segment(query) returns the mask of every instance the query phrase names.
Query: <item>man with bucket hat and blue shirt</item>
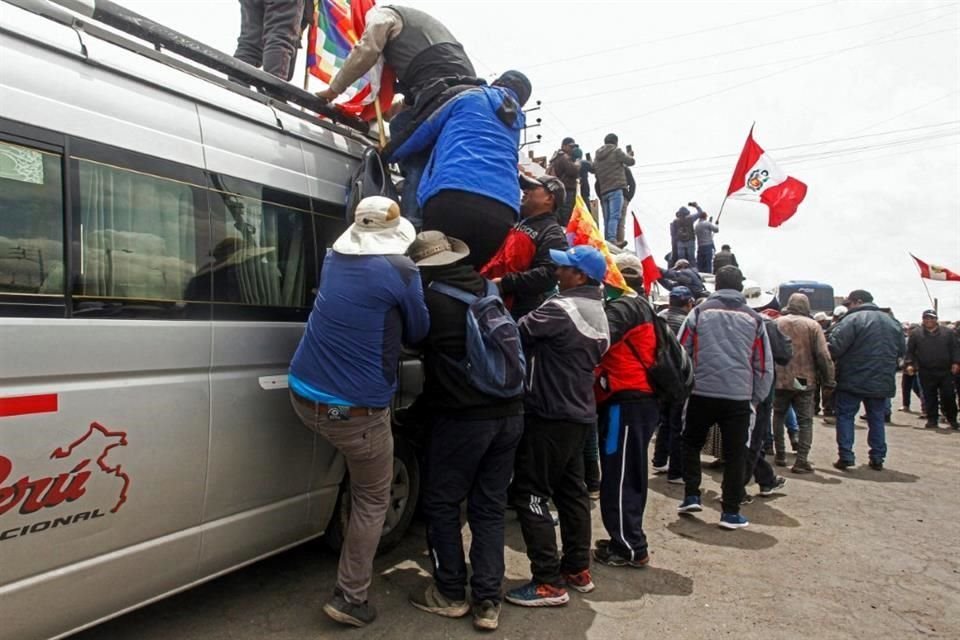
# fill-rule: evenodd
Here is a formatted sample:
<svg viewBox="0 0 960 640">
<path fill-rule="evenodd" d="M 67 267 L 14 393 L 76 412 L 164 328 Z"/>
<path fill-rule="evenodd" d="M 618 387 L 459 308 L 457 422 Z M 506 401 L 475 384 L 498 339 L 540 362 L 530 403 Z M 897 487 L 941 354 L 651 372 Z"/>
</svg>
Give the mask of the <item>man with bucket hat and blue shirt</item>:
<svg viewBox="0 0 960 640">
<path fill-rule="evenodd" d="M 550 250 L 551 259 L 556 263 L 559 293 L 518 321 L 527 361 L 524 431 L 516 455 L 513 498 L 531 566 L 532 581 L 507 593 L 505 599 L 512 604 L 529 607 L 558 606 L 569 601 L 567 586 L 583 593 L 594 590 L 589 568 L 591 537 L 590 501 L 584 479 L 583 445 L 597 418 L 594 389 L 594 371 L 609 345 L 609 328 L 604 310 L 601 284 L 606 273 L 606 259 L 596 248 L 580 245 L 564 251 Z M 558 554 L 555 527 L 547 503 L 552 499 L 557 508 L 563 548 Z"/>
</svg>

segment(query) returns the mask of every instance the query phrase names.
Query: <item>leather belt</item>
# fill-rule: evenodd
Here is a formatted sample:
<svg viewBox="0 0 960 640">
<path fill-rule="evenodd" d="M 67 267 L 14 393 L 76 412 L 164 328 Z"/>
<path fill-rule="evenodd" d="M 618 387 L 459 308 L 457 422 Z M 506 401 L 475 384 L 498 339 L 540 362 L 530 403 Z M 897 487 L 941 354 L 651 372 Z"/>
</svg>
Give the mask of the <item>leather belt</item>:
<svg viewBox="0 0 960 640">
<path fill-rule="evenodd" d="M 314 407 L 318 414 L 326 414 L 330 419 L 334 413 L 344 413 L 350 418 L 371 416 L 386 409 L 387 408 L 355 407 L 347 407 L 317 402 L 311 400 L 293 392 L 293 396 L 300 402 L 309 406 Z"/>
</svg>

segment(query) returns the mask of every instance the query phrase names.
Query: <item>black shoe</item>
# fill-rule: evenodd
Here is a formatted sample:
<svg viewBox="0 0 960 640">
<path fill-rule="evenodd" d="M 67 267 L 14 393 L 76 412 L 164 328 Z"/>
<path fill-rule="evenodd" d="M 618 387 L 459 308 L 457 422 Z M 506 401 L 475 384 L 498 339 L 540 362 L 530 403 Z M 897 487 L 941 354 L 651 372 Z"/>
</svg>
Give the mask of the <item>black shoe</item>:
<svg viewBox="0 0 960 640">
<path fill-rule="evenodd" d="M 501 605 L 488 600 L 484 600 L 480 602 L 473 604 L 472 609 L 473 621 L 473 625 L 476 629 L 484 631 L 492 631 L 498 628 L 499 617 L 501 609 Z"/>
<path fill-rule="evenodd" d="M 609 546 L 609 540 L 597 541 L 597 545 L 592 554 L 594 560 L 608 566 L 615 567 L 621 567 L 644 568 L 649 564 L 649 554 L 645 552 L 642 556 L 634 560 L 631 560 L 611 550 Z"/>
<path fill-rule="evenodd" d="M 362 627 L 376 620 L 376 609 L 368 602 L 357 604 L 348 602 L 342 590 L 336 587 L 333 596 L 323 607 L 323 612 L 332 619 L 339 623 L 356 627 Z"/>
<path fill-rule="evenodd" d="M 776 476 L 775 482 L 773 486 L 760 488 L 759 496 L 763 497 L 767 497 L 771 496 L 774 492 L 782 488 L 786 484 L 787 480 L 782 476 Z"/>
<path fill-rule="evenodd" d="M 883 462 L 879 461 L 871 460 L 869 464 L 870 469 L 877 471 L 883 471 Z"/>
<path fill-rule="evenodd" d="M 834 468 L 839 469 L 837 470 L 845 471 L 855 466 L 856 463 L 842 460 L 838 460 L 833 463 Z"/>
</svg>

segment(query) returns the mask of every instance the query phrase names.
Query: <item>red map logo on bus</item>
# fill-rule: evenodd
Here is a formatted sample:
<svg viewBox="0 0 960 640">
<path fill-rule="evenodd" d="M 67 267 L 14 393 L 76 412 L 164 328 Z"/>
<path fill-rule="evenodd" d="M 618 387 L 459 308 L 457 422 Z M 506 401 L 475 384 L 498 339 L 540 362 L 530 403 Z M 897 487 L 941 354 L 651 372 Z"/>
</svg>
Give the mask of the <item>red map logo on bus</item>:
<svg viewBox="0 0 960 640">
<path fill-rule="evenodd" d="M 118 447 L 127 447 L 127 432 L 111 431 L 97 422 L 92 422 L 85 434 L 64 447 L 59 447 L 52 452 L 49 459 L 75 462 L 69 471 L 37 478 L 23 476 L 7 485 L 8 479 L 14 478 L 12 461 L 0 454 L 0 516 L 18 506 L 20 514 L 30 514 L 77 500 L 86 493 L 86 483 L 95 471 L 114 477 L 122 482 L 117 500 L 111 509 L 111 513 L 116 513 L 126 501 L 130 479 L 119 464 L 114 464 L 108 459 L 112 450 Z M 89 455 L 76 454 L 81 449 Z"/>
</svg>

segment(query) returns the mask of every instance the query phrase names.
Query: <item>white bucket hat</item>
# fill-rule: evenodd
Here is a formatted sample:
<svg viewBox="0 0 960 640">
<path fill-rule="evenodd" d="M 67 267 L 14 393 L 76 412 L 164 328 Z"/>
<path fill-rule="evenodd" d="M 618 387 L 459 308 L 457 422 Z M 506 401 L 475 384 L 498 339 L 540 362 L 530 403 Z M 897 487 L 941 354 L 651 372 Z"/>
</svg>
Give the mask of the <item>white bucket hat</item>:
<svg viewBox="0 0 960 640">
<path fill-rule="evenodd" d="M 416 236 L 414 226 L 400 215 L 399 205 L 392 199 L 380 196 L 372 196 L 362 199 L 358 204 L 355 213 L 355 222 L 337 239 L 332 248 L 338 253 L 350 255 L 403 255 Z"/>
</svg>

